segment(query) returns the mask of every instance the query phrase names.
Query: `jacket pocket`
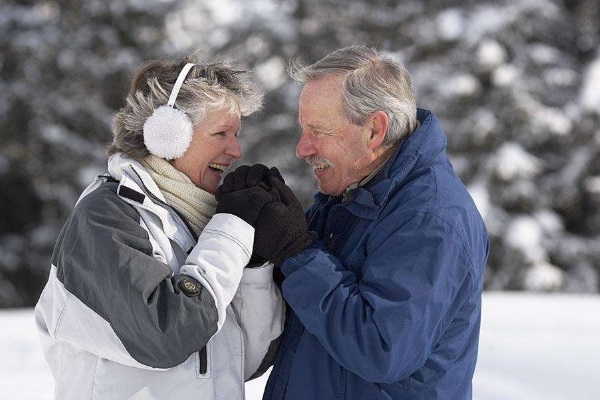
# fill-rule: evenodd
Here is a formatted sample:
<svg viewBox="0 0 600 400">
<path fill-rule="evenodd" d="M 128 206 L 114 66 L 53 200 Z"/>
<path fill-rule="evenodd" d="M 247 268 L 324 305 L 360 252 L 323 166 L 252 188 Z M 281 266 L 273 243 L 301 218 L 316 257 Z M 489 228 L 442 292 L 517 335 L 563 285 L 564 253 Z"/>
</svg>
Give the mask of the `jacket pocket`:
<svg viewBox="0 0 600 400">
<path fill-rule="evenodd" d="M 209 344 L 207 343 L 197 354 L 197 360 L 196 377 L 199 379 L 205 379 L 210 378 L 211 375 L 209 358 Z"/>
</svg>

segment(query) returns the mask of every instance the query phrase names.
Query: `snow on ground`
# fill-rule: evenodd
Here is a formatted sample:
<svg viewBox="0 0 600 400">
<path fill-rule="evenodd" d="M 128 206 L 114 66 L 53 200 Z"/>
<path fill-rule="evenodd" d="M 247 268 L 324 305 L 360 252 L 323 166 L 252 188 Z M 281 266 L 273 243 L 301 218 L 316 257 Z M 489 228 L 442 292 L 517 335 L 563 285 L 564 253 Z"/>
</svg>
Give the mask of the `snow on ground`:
<svg viewBox="0 0 600 400">
<path fill-rule="evenodd" d="M 600 372 L 600 296 L 487 292 L 484 296 L 483 314 L 479 361 L 474 381 L 474 400 L 589 400 L 600 399 L 600 383 L 597 379 Z M 53 382 L 43 358 L 34 325 L 32 309 L 0 311 L 0 400 L 52 400 Z M 267 377 L 265 376 L 246 384 L 247 400 L 259 400 Z"/>
</svg>

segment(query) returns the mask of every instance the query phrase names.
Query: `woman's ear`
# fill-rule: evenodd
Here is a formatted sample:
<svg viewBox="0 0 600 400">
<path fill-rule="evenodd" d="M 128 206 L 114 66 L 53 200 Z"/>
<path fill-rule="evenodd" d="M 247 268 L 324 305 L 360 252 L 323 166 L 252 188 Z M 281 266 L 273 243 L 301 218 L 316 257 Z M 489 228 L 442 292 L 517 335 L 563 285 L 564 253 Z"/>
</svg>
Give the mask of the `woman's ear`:
<svg viewBox="0 0 600 400">
<path fill-rule="evenodd" d="M 382 111 L 375 111 L 370 117 L 370 125 L 371 133 L 369 141 L 369 147 L 373 150 L 380 148 L 385 138 L 387 133 L 388 123 L 388 117 L 386 113 Z"/>
</svg>

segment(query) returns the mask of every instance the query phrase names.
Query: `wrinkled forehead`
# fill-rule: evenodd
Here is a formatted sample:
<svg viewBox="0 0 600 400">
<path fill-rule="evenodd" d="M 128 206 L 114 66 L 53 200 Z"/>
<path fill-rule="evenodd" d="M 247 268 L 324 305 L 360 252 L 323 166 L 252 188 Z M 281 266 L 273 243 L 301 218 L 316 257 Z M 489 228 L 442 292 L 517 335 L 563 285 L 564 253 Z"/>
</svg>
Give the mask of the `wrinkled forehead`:
<svg viewBox="0 0 600 400">
<path fill-rule="evenodd" d="M 343 84 L 345 75 L 333 74 L 318 77 L 305 82 L 300 95 L 301 101 L 303 97 L 310 97 L 327 95 L 331 96 L 335 94 L 341 97 L 342 89 L 342 84 Z"/>
<path fill-rule="evenodd" d="M 323 120 L 335 116 L 337 117 L 343 115 L 342 78 L 337 75 L 330 75 L 306 82 L 301 92 L 299 100 L 299 113 L 298 117 L 300 123 L 307 123 L 306 119 L 313 120 Z"/>
</svg>

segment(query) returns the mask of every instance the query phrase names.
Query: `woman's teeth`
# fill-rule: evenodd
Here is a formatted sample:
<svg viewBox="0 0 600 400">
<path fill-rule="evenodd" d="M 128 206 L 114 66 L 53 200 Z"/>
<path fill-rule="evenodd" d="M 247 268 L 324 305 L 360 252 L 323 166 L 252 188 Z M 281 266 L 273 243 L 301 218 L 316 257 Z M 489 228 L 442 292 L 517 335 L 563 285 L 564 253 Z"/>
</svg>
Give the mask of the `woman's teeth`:
<svg viewBox="0 0 600 400">
<path fill-rule="evenodd" d="M 225 172 L 225 171 L 228 167 L 228 166 L 216 164 L 209 164 L 209 167 L 212 169 L 217 170 L 221 172 Z"/>
</svg>

